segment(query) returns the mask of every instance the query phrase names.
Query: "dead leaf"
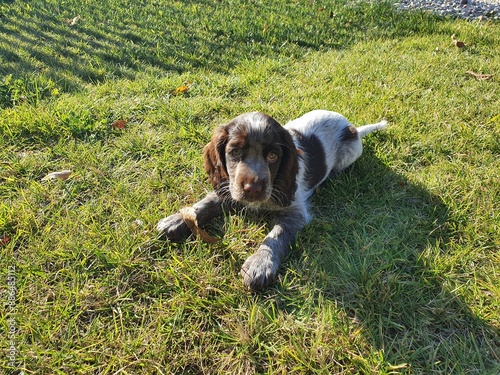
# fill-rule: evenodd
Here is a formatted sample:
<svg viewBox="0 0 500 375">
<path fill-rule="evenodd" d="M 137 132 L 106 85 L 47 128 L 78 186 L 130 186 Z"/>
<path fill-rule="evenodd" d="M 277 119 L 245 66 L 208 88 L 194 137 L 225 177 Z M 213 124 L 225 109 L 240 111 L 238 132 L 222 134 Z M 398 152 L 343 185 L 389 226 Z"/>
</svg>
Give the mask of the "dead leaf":
<svg viewBox="0 0 500 375">
<path fill-rule="evenodd" d="M 67 180 L 70 176 L 72 172 L 71 170 L 61 170 L 63 171 L 53 172 L 52 172 L 46 175 L 43 179 L 46 180 L 53 180 L 58 179 L 63 181 Z"/>
<path fill-rule="evenodd" d="M 493 77 L 493 74 L 482 74 L 474 72 L 469 70 L 470 71 L 466 71 L 466 75 L 467 74 L 474 76 L 476 79 L 481 80 L 487 80 Z"/>
<path fill-rule="evenodd" d="M 174 95 L 186 94 L 188 92 L 190 83 L 187 80 L 183 85 L 179 86 L 175 89 L 172 92 L 173 96 Z"/>
<path fill-rule="evenodd" d="M 451 37 L 453 43 L 457 48 L 461 48 L 465 47 L 465 43 L 461 41 L 457 40 L 455 35 L 454 33 Z"/>
<path fill-rule="evenodd" d="M 405 369 L 409 367 L 410 366 L 406 363 L 400 363 L 402 364 L 390 365 L 389 368 L 391 370 L 396 370 Z"/>
<path fill-rule="evenodd" d="M 5 234 L 2 234 L 1 238 L 0 236 L 0 246 L 2 246 L 6 245 L 10 242 L 10 238 Z"/>
<path fill-rule="evenodd" d="M 111 125 L 113 128 L 120 129 L 124 129 L 128 121 L 126 120 L 116 120 L 118 121 L 114 121 Z"/>
<path fill-rule="evenodd" d="M 218 239 L 209 235 L 207 232 L 199 227 L 196 217 L 196 213 L 192 207 L 187 207 L 180 210 L 180 214 L 181 214 L 183 219 L 193 233 L 204 241 L 208 243 L 214 243 L 218 241 Z"/>
<path fill-rule="evenodd" d="M 79 22 L 81 18 L 80 16 L 77 16 L 71 19 L 67 19 L 66 22 L 69 26 L 74 26 Z"/>
</svg>

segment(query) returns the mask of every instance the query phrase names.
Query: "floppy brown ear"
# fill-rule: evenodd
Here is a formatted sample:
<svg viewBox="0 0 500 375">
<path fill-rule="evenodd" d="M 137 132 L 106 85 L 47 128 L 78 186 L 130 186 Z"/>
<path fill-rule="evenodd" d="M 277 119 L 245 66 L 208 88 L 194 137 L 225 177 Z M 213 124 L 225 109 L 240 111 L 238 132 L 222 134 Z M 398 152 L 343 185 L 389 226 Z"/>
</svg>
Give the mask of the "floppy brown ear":
<svg viewBox="0 0 500 375">
<path fill-rule="evenodd" d="M 228 139 L 228 134 L 224 124 L 215 129 L 211 140 L 203 149 L 204 157 L 204 163 L 205 169 L 209 176 L 213 188 L 217 190 L 223 182 L 228 181 L 228 176 L 225 157 L 225 149 Z"/>
<path fill-rule="evenodd" d="M 278 196 L 280 200 L 280 203 L 286 206 L 290 205 L 294 197 L 296 191 L 297 185 L 296 179 L 298 171 L 298 161 L 299 149 L 298 151 L 289 132 L 282 128 L 280 129 L 280 144 L 283 152 L 278 172 L 273 183 L 273 188 L 281 192 Z"/>
</svg>

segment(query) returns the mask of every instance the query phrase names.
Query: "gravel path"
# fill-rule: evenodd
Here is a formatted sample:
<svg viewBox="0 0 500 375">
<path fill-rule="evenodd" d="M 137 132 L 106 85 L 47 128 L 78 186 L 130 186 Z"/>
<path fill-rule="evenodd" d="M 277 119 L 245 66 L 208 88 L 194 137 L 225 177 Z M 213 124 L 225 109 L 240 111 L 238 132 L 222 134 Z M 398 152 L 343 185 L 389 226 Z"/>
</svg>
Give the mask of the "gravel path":
<svg viewBox="0 0 500 375">
<path fill-rule="evenodd" d="M 419 9 L 428 10 L 444 16 L 448 15 L 451 16 L 463 18 L 470 20 L 484 20 L 491 19 L 500 20 L 500 0 L 396 0 L 395 5 L 402 10 Z"/>
</svg>

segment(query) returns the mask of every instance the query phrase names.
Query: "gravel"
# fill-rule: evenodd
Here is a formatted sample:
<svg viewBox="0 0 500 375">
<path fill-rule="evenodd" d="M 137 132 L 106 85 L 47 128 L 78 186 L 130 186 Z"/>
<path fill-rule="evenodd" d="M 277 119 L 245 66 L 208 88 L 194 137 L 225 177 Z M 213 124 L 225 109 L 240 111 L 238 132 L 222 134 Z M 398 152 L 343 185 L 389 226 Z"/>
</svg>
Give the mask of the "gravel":
<svg viewBox="0 0 500 375">
<path fill-rule="evenodd" d="M 500 0 L 397 0 L 395 4 L 399 9 L 404 10 L 420 9 L 433 12 L 443 16 L 450 16 L 462 18 L 470 20 L 477 20 L 481 21 L 491 19 L 500 20 Z"/>
</svg>

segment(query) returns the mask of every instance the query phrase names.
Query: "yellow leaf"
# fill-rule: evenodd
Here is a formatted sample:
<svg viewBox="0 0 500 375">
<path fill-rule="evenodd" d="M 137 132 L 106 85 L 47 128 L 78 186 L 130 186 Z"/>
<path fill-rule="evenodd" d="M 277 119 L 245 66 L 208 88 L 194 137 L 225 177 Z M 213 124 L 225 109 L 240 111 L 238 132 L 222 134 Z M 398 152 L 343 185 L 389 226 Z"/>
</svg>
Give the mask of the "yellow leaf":
<svg viewBox="0 0 500 375">
<path fill-rule="evenodd" d="M 189 82 L 185 82 L 183 85 L 179 86 L 174 90 L 172 92 L 173 96 L 174 95 L 184 94 L 188 92 L 189 88 Z"/>
</svg>

